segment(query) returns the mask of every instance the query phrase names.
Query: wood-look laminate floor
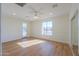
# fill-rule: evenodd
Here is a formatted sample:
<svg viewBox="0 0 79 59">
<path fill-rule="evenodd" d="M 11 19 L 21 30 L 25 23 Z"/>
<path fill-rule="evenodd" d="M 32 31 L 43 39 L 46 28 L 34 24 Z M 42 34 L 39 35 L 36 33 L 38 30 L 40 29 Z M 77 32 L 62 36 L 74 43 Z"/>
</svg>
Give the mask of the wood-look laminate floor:
<svg viewBox="0 0 79 59">
<path fill-rule="evenodd" d="M 2 55 L 5 56 L 72 56 L 72 54 L 71 50 L 67 44 L 60 43 L 51 41 L 43 40 L 32 38 L 28 38 L 24 39 L 20 39 L 18 40 L 5 43 L 4 42 L 2 48 L 3 46 L 3 49 L 2 52 L 3 50 Z"/>
</svg>

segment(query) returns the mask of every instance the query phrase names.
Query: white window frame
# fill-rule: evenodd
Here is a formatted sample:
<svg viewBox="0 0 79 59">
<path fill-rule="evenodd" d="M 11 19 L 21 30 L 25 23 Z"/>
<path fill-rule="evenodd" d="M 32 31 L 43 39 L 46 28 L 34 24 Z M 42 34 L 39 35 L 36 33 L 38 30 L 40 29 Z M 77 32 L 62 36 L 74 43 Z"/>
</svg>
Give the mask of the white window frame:
<svg viewBox="0 0 79 59">
<path fill-rule="evenodd" d="M 27 23 L 23 22 L 22 25 L 22 37 L 26 37 L 27 35 Z"/>
<path fill-rule="evenodd" d="M 44 35 L 44 36 L 52 36 L 53 34 L 52 32 L 54 31 L 52 29 L 53 28 L 53 24 L 52 21 L 45 21 L 42 23 L 42 35 Z M 49 30 L 48 28 L 51 28 L 51 30 Z M 47 32 L 46 30 L 48 30 Z M 49 25 L 52 24 L 52 25 Z M 46 30 L 43 29 L 46 29 Z M 46 27 L 44 28 L 44 27 Z M 49 27 L 50 26 L 50 27 Z M 48 28 L 47 28 L 48 27 Z"/>
</svg>

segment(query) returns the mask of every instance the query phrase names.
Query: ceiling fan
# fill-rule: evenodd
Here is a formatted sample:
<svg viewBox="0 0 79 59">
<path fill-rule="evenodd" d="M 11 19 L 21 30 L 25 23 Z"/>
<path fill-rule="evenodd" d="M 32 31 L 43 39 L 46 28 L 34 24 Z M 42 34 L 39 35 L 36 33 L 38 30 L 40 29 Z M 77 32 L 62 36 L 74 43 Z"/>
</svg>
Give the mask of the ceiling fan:
<svg viewBox="0 0 79 59">
<path fill-rule="evenodd" d="M 36 8 L 33 8 L 30 4 L 29 7 L 32 11 L 33 15 L 34 13 L 34 18 L 37 18 L 41 15 L 39 14 L 43 14 L 39 11 L 40 9 L 41 11 L 41 7 L 39 10 L 34 9 Z"/>
<path fill-rule="evenodd" d="M 41 8 L 38 10 L 36 10 L 35 7 L 34 9 L 32 5 L 28 5 L 29 9 L 31 9 L 33 13 L 35 18 L 37 18 L 41 15 L 39 14 L 42 14 L 39 10 L 41 10 Z M 23 7 L 28 4 L 26 3 L 16 3 L 18 6 Z M 52 5 L 52 8 L 54 8 L 58 7 L 58 4 L 56 3 Z"/>
</svg>

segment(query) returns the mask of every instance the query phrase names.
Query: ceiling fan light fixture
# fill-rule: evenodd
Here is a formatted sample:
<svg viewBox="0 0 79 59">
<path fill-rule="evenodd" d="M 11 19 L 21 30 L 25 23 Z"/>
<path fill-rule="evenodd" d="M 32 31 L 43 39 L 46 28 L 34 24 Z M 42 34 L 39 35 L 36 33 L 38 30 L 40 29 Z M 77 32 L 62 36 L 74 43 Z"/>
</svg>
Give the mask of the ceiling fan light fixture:
<svg viewBox="0 0 79 59">
<path fill-rule="evenodd" d="M 17 13 L 12 13 L 13 16 L 17 15 L 15 14 Z"/>
<path fill-rule="evenodd" d="M 34 19 L 38 19 L 39 17 L 38 16 L 34 16 Z"/>
<path fill-rule="evenodd" d="M 51 12 L 48 14 L 51 16 L 54 14 Z"/>
</svg>

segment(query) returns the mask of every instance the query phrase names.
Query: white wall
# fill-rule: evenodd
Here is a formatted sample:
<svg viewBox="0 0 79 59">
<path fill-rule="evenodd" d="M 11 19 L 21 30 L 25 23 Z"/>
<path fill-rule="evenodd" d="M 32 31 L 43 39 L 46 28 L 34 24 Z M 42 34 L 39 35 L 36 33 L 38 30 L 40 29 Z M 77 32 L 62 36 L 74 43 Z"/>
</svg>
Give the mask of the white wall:
<svg viewBox="0 0 79 59">
<path fill-rule="evenodd" d="M 1 20 L 1 38 L 2 42 L 5 42 L 14 40 L 22 38 L 22 23 L 25 22 L 26 22 L 28 26 L 29 28 L 30 27 L 28 23 L 28 22 L 25 21 L 17 18 L 13 16 L 6 16 L 2 15 Z M 28 32 L 30 32 L 28 27 L 28 31 L 27 32 L 29 36 L 30 33 Z"/>
<path fill-rule="evenodd" d="M 77 4 L 78 12 L 78 55 L 79 53 L 79 3 Z"/>
<path fill-rule="evenodd" d="M 42 27 L 42 22 L 47 20 L 48 22 L 49 18 L 44 20 L 37 20 L 29 22 L 23 20 L 10 16 L 2 16 L 1 27 L 1 36 L 2 42 L 5 42 L 15 40 L 21 38 L 22 38 L 21 28 L 22 24 L 22 22 L 26 22 L 28 25 L 28 29 L 27 33 L 28 31 L 28 36 L 33 36 L 45 38 L 56 41 L 61 42 L 68 43 L 68 35 L 69 37 L 68 32 L 69 28 L 68 25 L 69 27 L 68 20 L 68 16 L 70 15 L 65 14 L 67 15 L 63 15 L 58 17 L 50 18 L 50 19 L 53 23 L 54 26 L 53 31 L 54 32 L 52 36 L 50 36 L 46 37 L 41 35 L 41 31 L 42 33 L 41 28 L 42 28 L 41 25 Z"/>
<path fill-rule="evenodd" d="M 0 57 L 2 54 L 2 49 L 1 38 L 1 15 L 0 17 Z M 0 16 L 1 14 L 1 3 L 0 5 Z"/>
<path fill-rule="evenodd" d="M 32 30 L 31 29 L 32 33 L 31 36 L 40 37 L 52 40 L 60 42 L 68 43 L 68 32 L 69 28 L 68 25 L 69 27 L 68 20 L 68 15 L 62 15 L 62 16 L 51 18 L 52 19 L 49 18 L 44 20 L 40 20 L 34 21 L 31 22 L 31 26 Z M 54 32 L 52 36 L 49 37 L 48 35 L 48 37 L 44 36 L 41 35 L 42 31 L 41 32 L 42 26 L 42 22 L 48 20 L 49 20 L 49 19 L 53 22 L 54 27 L 53 28 L 53 32 Z"/>
<path fill-rule="evenodd" d="M 78 5 L 78 55 L 79 53 L 79 3 Z"/>
</svg>

